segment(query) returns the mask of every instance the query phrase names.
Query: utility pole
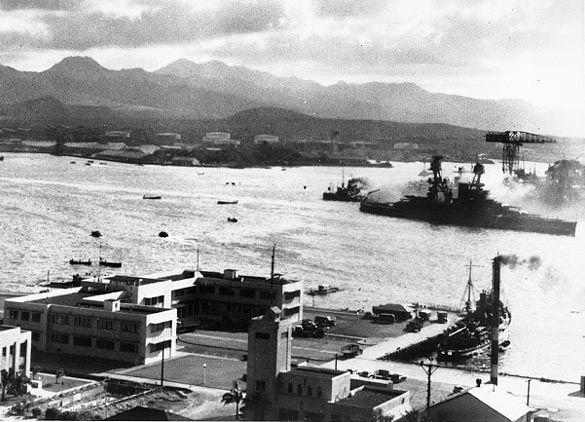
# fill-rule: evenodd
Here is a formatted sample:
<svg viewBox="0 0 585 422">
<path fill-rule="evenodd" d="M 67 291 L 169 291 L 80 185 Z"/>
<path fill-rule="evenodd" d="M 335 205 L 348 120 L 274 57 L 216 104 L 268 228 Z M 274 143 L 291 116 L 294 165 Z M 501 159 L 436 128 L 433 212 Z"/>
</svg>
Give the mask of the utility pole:
<svg viewBox="0 0 585 422">
<path fill-rule="evenodd" d="M 527 407 L 530 407 L 529 403 L 530 401 L 530 387 L 532 379 L 529 378 L 527 381 L 527 399 L 526 403 Z"/>
<path fill-rule="evenodd" d="M 421 360 L 420 365 L 427 375 L 427 405 L 426 403 L 427 417 L 430 406 L 431 396 L 431 377 L 434 372 L 439 368 L 439 365 L 436 365 L 431 363 L 425 364 Z"/>
<path fill-rule="evenodd" d="M 164 380 L 164 358 L 165 352 L 164 354 L 165 349 L 163 346 L 162 353 L 161 371 L 161 387 L 163 386 Z"/>
</svg>

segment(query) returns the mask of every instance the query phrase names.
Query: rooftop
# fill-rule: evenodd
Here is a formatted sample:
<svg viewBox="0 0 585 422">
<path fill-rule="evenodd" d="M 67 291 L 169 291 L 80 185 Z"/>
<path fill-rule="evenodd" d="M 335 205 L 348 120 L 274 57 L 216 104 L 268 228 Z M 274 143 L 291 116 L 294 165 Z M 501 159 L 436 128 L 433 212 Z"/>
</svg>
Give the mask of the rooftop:
<svg viewBox="0 0 585 422">
<path fill-rule="evenodd" d="M 340 375 L 347 373 L 346 371 L 343 371 L 326 368 L 301 365 L 296 367 L 289 372 L 293 374 L 304 373 L 310 373 L 305 375 L 316 377 L 327 378 L 334 378 Z"/>
<path fill-rule="evenodd" d="M 262 284 L 267 285 L 272 284 L 281 285 L 285 285 L 297 282 L 297 280 L 290 280 L 285 278 L 280 274 L 274 274 L 274 278 L 255 276 L 241 275 L 235 274 L 233 278 L 224 273 L 209 271 L 199 271 L 202 276 L 206 279 L 213 279 L 231 281 L 240 283 L 257 284 L 255 285 Z M 228 271 L 236 271 L 234 270 L 225 270 Z M 208 281 L 206 280 L 200 280 L 203 281 Z"/>
<path fill-rule="evenodd" d="M 339 404 L 367 409 L 371 409 L 403 394 L 407 392 L 401 390 L 387 389 L 379 389 L 366 386 L 357 390 L 352 391 L 349 396 L 339 401 Z"/>
</svg>

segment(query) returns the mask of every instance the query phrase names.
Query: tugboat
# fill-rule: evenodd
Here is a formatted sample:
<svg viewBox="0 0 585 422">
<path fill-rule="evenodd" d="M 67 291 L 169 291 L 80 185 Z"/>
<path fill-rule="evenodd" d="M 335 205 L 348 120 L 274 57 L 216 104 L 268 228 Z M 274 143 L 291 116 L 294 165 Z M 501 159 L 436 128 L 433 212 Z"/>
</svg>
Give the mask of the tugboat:
<svg viewBox="0 0 585 422">
<path fill-rule="evenodd" d="M 492 328 L 494 296 L 492 291 L 484 291 L 480 293 L 480 299 L 476 303 L 476 308 L 472 310 L 472 302 L 471 298 L 473 287 L 471 276 L 471 262 L 469 268 L 469 277 L 466 289 L 467 300 L 465 304 L 466 317 L 446 332 L 437 349 L 439 359 L 448 360 L 462 360 L 489 350 L 492 340 Z M 498 337 L 499 346 L 505 349 L 510 343 L 508 336 L 508 329 L 511 322 L 511 314 L 508 308 L 498 299 L 499 318 Z"/>
<path fill-rule="evenodd" d="M 481 177 L 484 173 L 484 164 L 476 163 L 473 168 L 474 177 L 471 183 L 458 183 L 456 189 L 452 189 L 448 184 L 447 179 L 443 179 L 441 172 L 442 156 L 434 156 L 430 168 L 433 173 L 433 177 L 428 179 L 429 187 L 426 196 L 407 195 L 404 199 L 394 203 L 386 203 L 374 202 L 370 195 L 361 203 L 360 211 L 368 213 L 415 220 L 425 221 L 434 224 L 520 231 L 558 235 L 575 236 L 576 222 L 545 218 L 537 215 L 524 213 L 517 209 L 507 206 L 488 198 L 488 191 L 484 190 L 481 181 Z"/>
<path fill-rule="evenodd" d="M 347 187 L 343 181 L 341 185 L 337 186 L 335 191 L 333 191 L 333 186 L 329 186 L 326 192 L 323 193 L 322 199 L 328 201 L 358 202 L 362 201 L 367 197 L 361 193 L 361 188 L 359 186 L 363 184 L 363 180 L 359 178 L 352 178 L 347 181 Z"/>
</svg>

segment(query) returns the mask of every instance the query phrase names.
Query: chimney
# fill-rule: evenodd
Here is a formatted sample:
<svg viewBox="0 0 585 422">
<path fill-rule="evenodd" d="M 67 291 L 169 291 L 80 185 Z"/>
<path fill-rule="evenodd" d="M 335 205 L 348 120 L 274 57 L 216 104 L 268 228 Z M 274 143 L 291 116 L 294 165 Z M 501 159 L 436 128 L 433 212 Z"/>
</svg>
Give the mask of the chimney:
<svg viewBox="0 0 585 422">
<path fill-rule="evenodd" d="M 224 272 L 224 279 L 226 279 L 233 280 L 237 278 L 237 270 L 233 269 L 225 269 Z"/>
<path fill-rule="evenodd" d="M 493 385 L 498 385 L 498 368 L 499 346 L 499 341 L 500 299 L 500 278 L 501 256 L 497 255 L 493 260 L 492 267 L 493 272 L 492 281 L 492 308 L 491 333 L 492 337 L 491 346 L 491 363 L 490 380 Z"/>
</svg>

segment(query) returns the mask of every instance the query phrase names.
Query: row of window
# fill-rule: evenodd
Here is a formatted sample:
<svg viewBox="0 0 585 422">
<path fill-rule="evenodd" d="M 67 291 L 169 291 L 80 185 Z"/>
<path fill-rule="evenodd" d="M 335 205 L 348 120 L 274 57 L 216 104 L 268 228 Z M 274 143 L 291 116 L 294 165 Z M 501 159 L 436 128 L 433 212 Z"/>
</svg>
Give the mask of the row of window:
<svg viewBox="0 0 585 422">
<path fill-rule="evenodd" d="M 218 286 L 218 294 L 222 296 L 234 296 L 239 295 L 239 297 L 248 298 L 256 298 L 258 292 L 259 299 L 266 300 L 272 300 L 276 298 L 276 292 L 268 290 L 258 290 L 244 287 L 240 288 L 236 288 L 223 286 Z M 201 285 L 197 287 L 197 292 L 203 294 L 216 294 L 216 286 L 212 285 Z M 300 290 L 298 294 L 300 297 Z"/>
<path fill-rule="evenodd" d="M 149 352 L 153 353 L 161 350 L 166 349 L 171 347 L 171 340 L 167 340 L 157 343 L 153 343 L 149 344 Z"/>
<path fill-rule="evenodd" d="M 195 287 L 191 287 L 187 288 L 176 290 L 172 292 L 172 298 L 175 299 L 181 298 L 185 296 L 192 295 L 194 295 L 196 291 Z"/>
<path fill-rule="evenodd" d="M 96 348 L 106 350 L 116 350 L 114 340 L 101 338 L 95 338 L 87 336 L 79 336 L 77 335 L 71 336 L 64 334 L 53 333 L 48 337 L 52 343 L 66 345 L 70 344 L 70 337 L 72 337 L 72 345 L 90 348 L 94 347 L 94 342 Z M 138 343 L 120 341 L 118 350 L 121 352 L 138 353 L 139 347 Z"/>
<path fill-rule="evenodd" d="M 310 386 L 306 386 L 306 395 L 309 397 L 313 397 L 313 387 L 309 385 Z M 297 385 L 296 394 L 302 397 L 303 393 L 303 385 L 299 384 Z M 317 386 L 316 391 L 316 396 L 314 397 L 321 398 L 322 396 L 322 388 Z M 292 383 L 288 383 L 287 390 L 289 394 L 293 394 L 293 385 Z"/>
<path fill-rule="evenodd" d="M 163 330 L 168 328 L 168 329 L 172 328 L 172 322 L 170 321 L 166 321 L 161 323 L 155 324 L 149 324 L 150 332 L 153 333 L 163 331 Z"/>
<path fill-rule="evenodd" d="M 37 312 L 32 312 L 23 310 L 21 311 L 20 312 L 20 320 L 23 321 L 28 321 L 37 322 L 37 323 L 41 321 L 41 313 Z M 9 318 L 13 320 L 18 320 L 19 318 L 19 311 L 14 309 L 9 309 L 8 314 L 9 312 Z"/>
<path fill-rule="evenodd" d="M 2 357 L 5 358 L 8 356 L 14 356 L 16 348 L 16 344 L 14 344 L 7 347 L 2 347 Z M 20 357 L 24 357 L 26 356 L 27 348 L 27 342 L 23 342 L 20 346 Z"/>
<path fill-rule="evenodd" d="M 115 329 L 116 325 L 116 321 L 111 319 L 83 317 L 81 316 L 76 316 L 72 318 L 73 320 L 73 324 L 75 327 L 88 328 L 93 328 L 95 322 L 97 329 L 111 331 Z M 56 325 L 70 325 L 71 319 L 69 314 L 54 313 L 49 316 L 50 322 Z M 140 327 L 139 323 L 120 321 L 119 326 L 120 332 L 137 333 Z"/>
<path fill-rule="evenodd" d="M 155 306 L 159 305 L 163 306 L 164 304 L 164 296 L 158 296 L 156 297 L 148 298 L 144 298 L 143 300 L 143 304 L 147 306 Z"/>
</svg>

